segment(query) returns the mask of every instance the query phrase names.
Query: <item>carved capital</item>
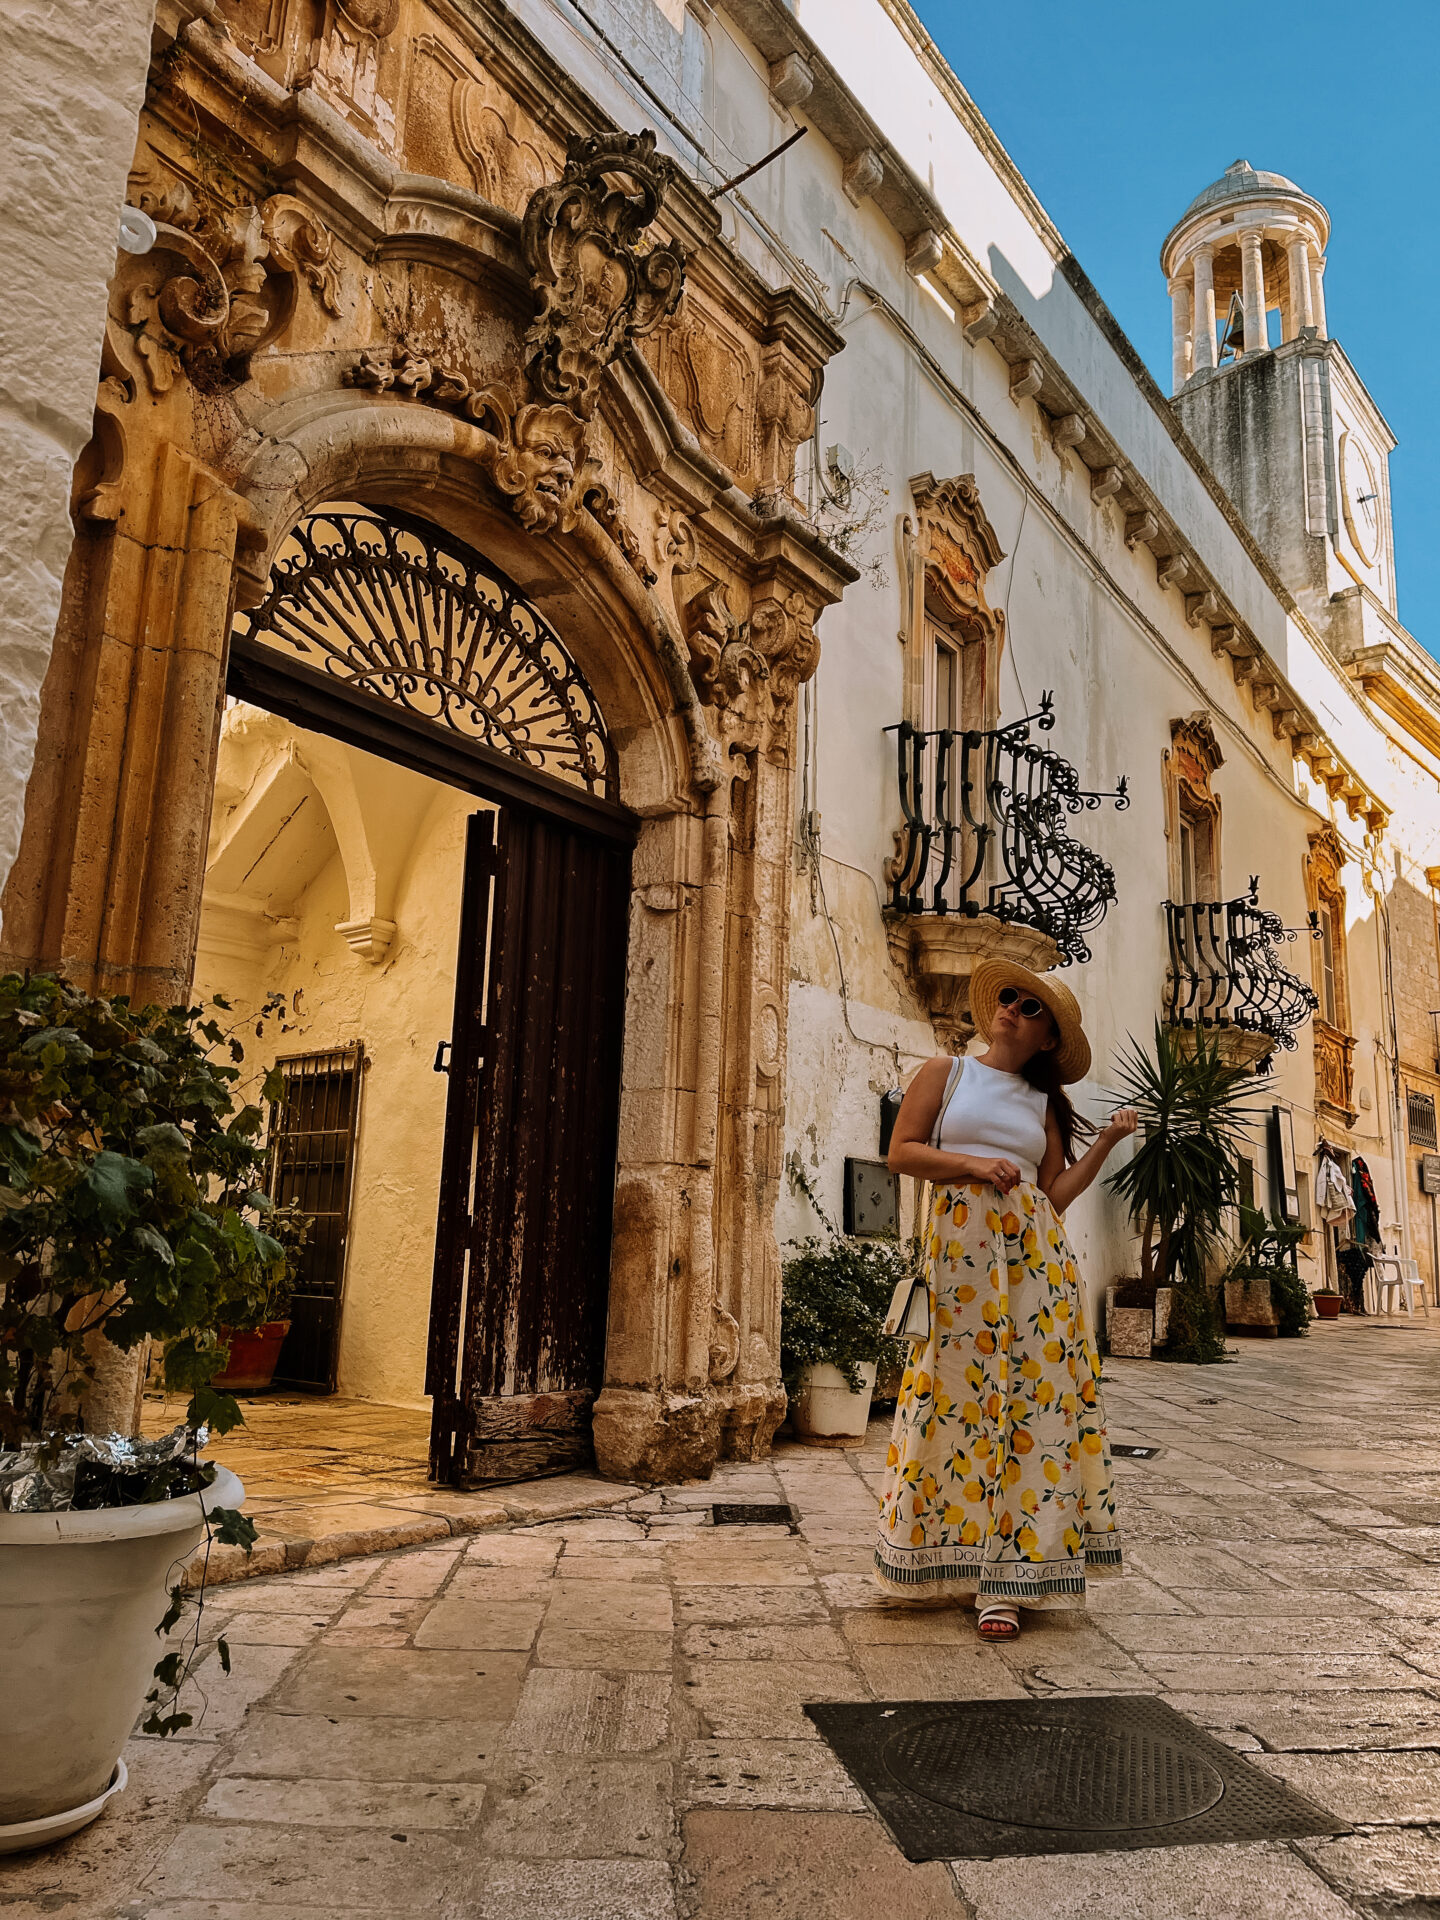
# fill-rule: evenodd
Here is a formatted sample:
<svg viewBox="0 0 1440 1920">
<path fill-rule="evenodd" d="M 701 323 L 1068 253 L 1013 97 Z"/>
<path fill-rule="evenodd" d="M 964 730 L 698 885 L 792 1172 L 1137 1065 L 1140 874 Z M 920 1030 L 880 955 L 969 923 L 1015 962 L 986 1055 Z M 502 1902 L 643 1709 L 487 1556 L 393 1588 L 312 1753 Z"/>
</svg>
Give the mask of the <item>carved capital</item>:
<svg viewBox="0 0 1440 1920">
<path fill-rule="evenodd" d="M 803 596 L 795 591 L 782 596 L 778 591 L 753 603 L 749 626 L 751 640 L 765 661 L 777 721 L 784 722 L 799 685 L 810 678 L 819 662 L 819 644 L 813 629 L 813 615 Z"/>
<path fill-rule="evenodd" d="M 684 255 L 672 242 L 643 247 L 644 237 L 660 211 L 674 169 L 670 161 L 655 154 L 655 133 L 597 135 L 571 141 L 562 178 L 532 194 L 523 219 L 522 244 L 539 310 L 525 337 L 527 375 L 538 399 L 569 407 L 587 421 L 595 408 L 602 373 L 630 339 L 650 332 L 675 310 L 683 290 Z"/>
</svg>

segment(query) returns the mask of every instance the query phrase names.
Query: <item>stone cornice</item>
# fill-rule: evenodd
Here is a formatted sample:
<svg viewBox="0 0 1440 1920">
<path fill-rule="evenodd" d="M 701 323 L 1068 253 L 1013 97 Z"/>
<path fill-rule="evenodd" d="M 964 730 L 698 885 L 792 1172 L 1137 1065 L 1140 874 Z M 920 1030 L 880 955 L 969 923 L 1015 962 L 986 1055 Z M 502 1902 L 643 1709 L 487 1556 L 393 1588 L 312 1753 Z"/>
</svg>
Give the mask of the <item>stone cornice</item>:
<svg viewBox="0 0 1440 1920">
<path fill-rule="evenodd" d="M 950 225 L 938 201 L 905 161 L 886 134 L 854 98 L 853 94 L 784 0 L 723 0 L 723 8 L 773 69 L 793 53 L 800 56 L 814 84 L 795 104 L 849 165 L 866 152 L 874 155 L 882 176 L 867 195 L 907 244 L 926 232 L 941 236 Z"/>
</svg>

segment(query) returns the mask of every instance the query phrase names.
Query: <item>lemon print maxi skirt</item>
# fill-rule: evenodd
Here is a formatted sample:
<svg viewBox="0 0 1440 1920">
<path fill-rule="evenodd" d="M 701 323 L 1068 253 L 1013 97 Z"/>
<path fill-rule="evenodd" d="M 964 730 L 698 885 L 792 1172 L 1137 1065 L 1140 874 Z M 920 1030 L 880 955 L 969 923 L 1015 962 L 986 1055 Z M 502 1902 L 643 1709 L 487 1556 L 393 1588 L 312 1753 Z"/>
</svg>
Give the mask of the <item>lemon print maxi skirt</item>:
<svg viewBox="0 0 1440 1920">
<path fill-rule="evenodd" d="M 1082 1607 L 1088 1578 L 1122 1572 L 1109 1452 L 1099 1391 L 1100 1363 L 1088 1332 L 1077 1266 L 1058 1217 L 1040 1188 L 1022 1183 L 1004 1195 L 990 1185 L 938 1187 L 931 1215 L 926 1269 L 931 1301 L 931 1334 L 904 1372 L 883 1488 L 876 1565 L 881 1586 L 904 1598 L 970 1595 L 1035 1608 Z"/>
</svg>

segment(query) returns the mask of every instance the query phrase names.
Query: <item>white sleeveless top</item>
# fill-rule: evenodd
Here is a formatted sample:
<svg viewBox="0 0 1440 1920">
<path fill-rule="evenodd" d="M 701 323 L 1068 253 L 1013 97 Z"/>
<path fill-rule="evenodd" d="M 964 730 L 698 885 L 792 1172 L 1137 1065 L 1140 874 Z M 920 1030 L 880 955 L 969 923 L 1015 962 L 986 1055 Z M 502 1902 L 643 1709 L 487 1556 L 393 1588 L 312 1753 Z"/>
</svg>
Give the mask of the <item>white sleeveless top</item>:
<svg viewBox="0 0 1440 1920">
<path fill-rule="evenodd" d="M 956 1059 L 947 1082 L 947 1097 L 942 1103 L 938 1134 L 932 1134 L 932 1144 L 947 1153 L 1007 1158 L 1019 1165 L 1023 1180 L 1034 1184 L 1046 1147 L 1047 1095 L 1019 1075 L 987 1067 L 976 1058 Z"/>
</svg>

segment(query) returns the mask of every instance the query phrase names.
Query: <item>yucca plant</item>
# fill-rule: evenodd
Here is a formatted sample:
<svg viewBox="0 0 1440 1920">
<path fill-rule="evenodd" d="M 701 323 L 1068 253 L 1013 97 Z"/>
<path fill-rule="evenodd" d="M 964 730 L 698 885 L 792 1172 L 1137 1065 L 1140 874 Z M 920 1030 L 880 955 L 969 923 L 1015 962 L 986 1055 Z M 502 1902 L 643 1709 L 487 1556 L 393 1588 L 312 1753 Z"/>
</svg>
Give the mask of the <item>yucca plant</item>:
<svg viewBox="0 0 1440 1920">
<path fill-rule="evenodd" d="M 1173 1284 L 1171 1355 L 1191 1359 L 1219 1359 L 1224 1346 L 1207 1284 L 1207 1268 L 1218 1243 L 1225 1210 L 1237 1202 L 1239 1156 L 1249 1140 L 1255 1115 L 1244 1099 L 1252 1081 L 1246 1068 L 1226 1062 L 1214 1037 L 1202 1028 L 1180 1034 L 1155 1022 L 1153 1053 L 1147 1053 L 1133 1040 L 1119 1062 L 1118 1082 L 1122 1100 L 1138 1112 L 1140 1142 L 1130 1160 L 1107 1177 L 1140 1234 L 1141 1290 L 1153 1306 L 1156 1288 Z"/>
</svg>

